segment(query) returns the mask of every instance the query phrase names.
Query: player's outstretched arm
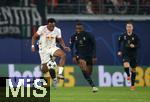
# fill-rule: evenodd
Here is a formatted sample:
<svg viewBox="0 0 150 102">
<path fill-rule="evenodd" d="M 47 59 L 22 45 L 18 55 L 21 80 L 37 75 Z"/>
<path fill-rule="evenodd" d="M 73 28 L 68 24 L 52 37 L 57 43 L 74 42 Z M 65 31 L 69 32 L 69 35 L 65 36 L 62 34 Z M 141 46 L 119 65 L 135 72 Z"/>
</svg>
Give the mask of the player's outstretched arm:
<svg viewBox="0 0 150 102">
<path fill-rule="evenodd" d="M 39 36 L 36 32 L 32 37 L 32 44 L 31 48 L 32 52 L 35 52 L 35 46 L 34 46 L 36 41 Z"/>
</svg>

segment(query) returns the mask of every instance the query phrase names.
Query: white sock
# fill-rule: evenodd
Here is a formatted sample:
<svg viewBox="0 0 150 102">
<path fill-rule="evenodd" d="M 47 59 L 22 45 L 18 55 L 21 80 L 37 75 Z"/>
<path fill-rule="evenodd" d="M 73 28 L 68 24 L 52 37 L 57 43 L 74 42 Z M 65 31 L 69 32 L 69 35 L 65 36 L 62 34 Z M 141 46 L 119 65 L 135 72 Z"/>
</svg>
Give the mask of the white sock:
<svg viewBox="0 0 150 102">
<path fill-rule="evenodd" d="M 59 76 L 61 74 L 63 74 L 63 69 L 65 68 L 61 67 L 58 67 L 58 72 Z"/>
<path fill-rule="evenodd" d="M 52 80 L 57 81 L 57 78 L 55 78 Z"/>
</svg>

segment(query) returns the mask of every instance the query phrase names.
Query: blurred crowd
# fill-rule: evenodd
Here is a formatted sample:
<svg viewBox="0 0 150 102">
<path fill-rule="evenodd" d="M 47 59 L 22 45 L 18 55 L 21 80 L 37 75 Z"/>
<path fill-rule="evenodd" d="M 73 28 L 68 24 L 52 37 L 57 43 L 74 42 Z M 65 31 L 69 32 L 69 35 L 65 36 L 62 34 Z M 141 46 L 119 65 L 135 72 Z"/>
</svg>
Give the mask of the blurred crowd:
<svg viewBox="0 0 150 102">
<path fill-rule="evenodd" d="M 21 6 L 25 4 L 27 6 L 40 6 L 41 2 L 44 2 L 46 6 L 45 6 L 48 12 L 48 13 L 73 14 L 140 14 L 145 15 L 150 14 L 150 0 L 0 0 L 0 6 L 12 6 L 18 4 L 16 5 L 21 5 Z"/>
<path fill-rule="evenodd" d="M 50 8 L 48 9 L 50 13 L 68 13 L 75 14 L 73 13 L 84 14 L 82 13 L 89 14 L 146 14 L 150 14 L 150 0 L 48 0 L 49 2 L 51 1 L 48 6 Z"/>
<path fill-rule="evenodd" d="M 97 0 L 99 1 L 103 1 L 100 3 L 104 3 L 104 8 L 102 12 L 106 12 L 106 13 L 110 14 L 114 13 L 112 14 L 150 14 L 150 0 Z"/>
</svg>

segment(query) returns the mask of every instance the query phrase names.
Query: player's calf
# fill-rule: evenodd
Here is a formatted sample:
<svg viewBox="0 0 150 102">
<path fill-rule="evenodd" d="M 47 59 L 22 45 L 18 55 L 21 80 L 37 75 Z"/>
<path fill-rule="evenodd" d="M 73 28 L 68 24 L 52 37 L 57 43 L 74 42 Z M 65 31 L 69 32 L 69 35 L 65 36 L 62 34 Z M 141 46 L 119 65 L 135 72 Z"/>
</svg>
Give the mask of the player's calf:
<svg viewBox="0 0 150 102">
<path fill-rule="evenodd" d="M 131 89 L 133 87 L 135 90 L 135 82 L 136 72 L 135 68 L 132 68 L 131 73 Z"/>
<path fill-rule="evenodd" d="M 50 70 L 50 75 L 53 81 L 53 87 L 56 88 L 57 86 L 58 81 L 57 80 L 55 69 L 50 69 L 49 72 Z"/>
<path fill-rule="evenodd" d="M 63 73 L 64 67 L 63 69 L 66 59 L 66 54 L 60 49 L 59 49 L 55 51 L 54 56 L 61 58 L 60 59 L 58 67 L 58 78 L 60 79 L 64 79 Z"/>
<path fill-rule="evenodd" d="M 44 76 L 45 79 L 48 80 L 49 80 L 50 76 L 49 71 L 47 64 L 47 63 L 43 64 L 41 66 L 41 71 L 43 72 Z"/>
<path fill-rule="evenodd" d="M 41 66 L 41 71 L 44 73 L 50 72 L 49 71 L 47 64 L 47 63 L 43 64 Z"/>
<path fill-rule="evenodd" d="M 50 86 L 50 75 L 49 70 L 47 64 L 47 63 L 41 65 L 41 70 L 43 73 L 44 78 L 47 83 L 48 84 L 44 87 L 46 87 Z"/>
<path fill-rule="evenodd" d="M 130 74 L 130 69 L 129 71 L 130 66 L 129 62 L 124 62 L 123 64 L 125 72 L 126 72 L 127 76 L 127 80 L 129 83 L 131 79 Z"/>
</svg>

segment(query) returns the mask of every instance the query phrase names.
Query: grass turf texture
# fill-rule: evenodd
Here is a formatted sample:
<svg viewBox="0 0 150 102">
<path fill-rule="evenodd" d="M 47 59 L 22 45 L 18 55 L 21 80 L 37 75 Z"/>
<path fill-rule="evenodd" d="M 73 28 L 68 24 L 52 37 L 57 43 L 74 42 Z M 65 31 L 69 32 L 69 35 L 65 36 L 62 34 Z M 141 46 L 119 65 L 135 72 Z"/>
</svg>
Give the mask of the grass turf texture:
<svg viewBox="0 0 150 102">
<path fill-rule="evenodd" d="M 56 89 L 51 88 L 50 101 L 51 102 L 150 102 L 150 87 L 137 87 L 135 91 L 131 91 L 129 87 L 101 87 L 99 88 L 99 92 L 93 94 L 90 87 L 74 87 L 72 88 L 59 88 L 55 90 Z"/>
<path fill-rule="evenodd" d="M 130 91 L 129 87 L 100 87 L 98 93 L 92 93 L 91 88 L 89 87 L 80 87 L 66 88 L 63 87 L 55 89 L 51 88 L 50 98 L 50 102 L 150 102 L 150 87 L 136 87 L 138 88 L 134 91 Z M 41 98 L 33 98 L 35 97 L 27 98 L 6 98 L 2 97 L 5 95 L 5 88 L 2 89 L 0 93 L 0 102 L 49 102 L 49 97 Z"/>
</svg>

